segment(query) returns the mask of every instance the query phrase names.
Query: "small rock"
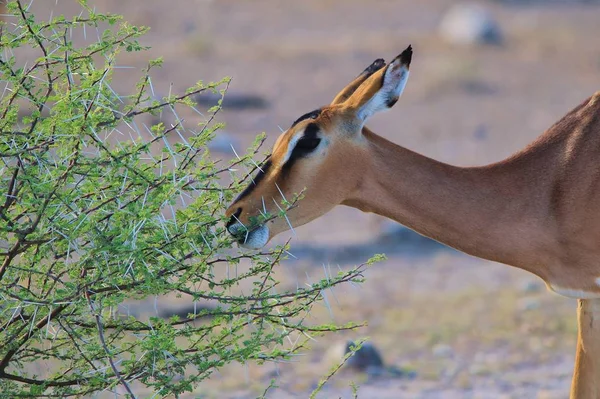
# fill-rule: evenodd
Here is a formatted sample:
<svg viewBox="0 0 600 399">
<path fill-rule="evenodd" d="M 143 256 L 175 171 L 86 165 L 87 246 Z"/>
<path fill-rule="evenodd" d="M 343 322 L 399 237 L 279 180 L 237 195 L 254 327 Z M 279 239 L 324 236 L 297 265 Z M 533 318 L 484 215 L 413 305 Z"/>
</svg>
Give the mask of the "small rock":
<svg viewBox="0 0 600 399">
<path fill-rule="evenodd" d="M 379 366 L 369 366 L 365 369 L 360 371 L 364 371 L 368 376 L 373 377 L 379 377 L 383 375 L 386 370 L 383 367 Z"/>
<path fill-rule="evenodd" d="M 442 358 L 450 357 L 454 354 L 452 347 L 448 346 L 450 345 L 439 344 L 432 348 L 432 353 L 435 357 Z"/>
<path fill-rule="evenodd" d="M 377 348 L 371 343 L 365 342 L 358 351 L 355 352 L 353 356 L 349 358 L 346 364 L 347 367 L 362 371 L 370 370 L 372 374 L 375 368 L 383 368 L 383 360 L 381 355 Z M 345 355 L 351 352 L 351 347 L 355 344 L 351 341 L 347 341 L 344 355 Z"/>
<path fill-rule="evenodd" d="M 161 318 L 167 319 L 174 316 L 178 316 L 180 319 L 184 319 L 191 318 L 198 320 L 206 318 L 212 318 L 211 312 L 214 313 L 218 310 L 208 305 L 200 304 L 192 305 L 185 305 L 177 307 L 171 307 L 161 308 L 157 309 L 156 315 Z M 209 315 L 205 314 L 209 312 Z"/>
<path fill-rule="evenodd" d="M 232 147 L 237 149 L 240 145 L 237 139 L 230 134 L 226 132 L 222 131 L 217 131 L 215 136 L 208 144 L 209 150 L 216 152 L 230 154 L 234 153 Z"/>
<path fill-rule="evenodd" d="M 416 371 L 408 367 L 399 367 L 392 365 L 384 365 L 383 359 L 379 350 L 371 343 L 365 342 L 346 362 L 342 367 L 340 371 L 351 371 L 364 373 L 370 378 L 377 378 L 381 377 L 392 378 L 401 378 L 414 379 L 417 375 Z M 346 354 L 351 352 L 351 347 L 355 344 L 351 341 L 344 342 L 340 341 L 332 345 L 326 352 L 322 362 L 329 368 L 340 363 Z"/>
<path fill-rule="evenodd" d="M 522 292 L 527 293 L 534 293 L 539 292 L 541 291 L 543 286 L 540 282 L 536 281 L 527 281 L 522 285 L 521 290 Z"/>
<path fill-rule="evenodd" d="M 464 3 L 453 6 L 442 19 L 439 29 L 441 36 L 446 40 L 452 43 L 463 45 L 486 44 L 500 44 L 502 41 L 502 34 L 498 24 L 489 11 L 480 5 L 474 4 Z"/>
<path fill-rule="evenodd" d="M 342 369 L 352 369 L 356 371 L 369 372 L 370 375 L 378 374 L 383 367 L 383 360 L 379 352 L 373 344 L 367 342 L 346 361 Z M 339 342 L 333 345 L 327 352 L 325 356 L 325 359 L 328 364 L 328 366 L 339 363 L 347 353 L 351 352 L 351 347 L 355 344 L 351 341 L 346 342 Z"/>
<path fill-rule="evenodd" d="M 228 91 L 223 97 L 222 108 L 224 109 L 239 110 L 244 110 L 249 109 L 254 110 L 267 108 L 269 104 L 266 99 L 256 94 L 247 94 Z M 198 94 L 194 99 L 198 105 L 209 107 L 216 106 L 222 95 L 206 91 L 205 92 Z"/>
<path fill-rule="evenodd" d="M 519 301 L 517 305 L 517 309 L 520 311 L 528 311 L 537 309 L 541 306 L 539 300 L 532 298 L 524 298 Z"/>
</svg>

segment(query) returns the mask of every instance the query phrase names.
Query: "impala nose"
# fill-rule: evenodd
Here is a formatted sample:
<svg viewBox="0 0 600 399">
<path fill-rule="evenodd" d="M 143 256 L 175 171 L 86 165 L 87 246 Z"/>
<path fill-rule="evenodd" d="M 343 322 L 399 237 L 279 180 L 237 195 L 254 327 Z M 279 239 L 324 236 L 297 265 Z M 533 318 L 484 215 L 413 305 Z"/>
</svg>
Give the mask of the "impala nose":
<svg viewBox="0 0 600 399">
<path fill-rule="evenodd" d="M 235 223 L 239 222 L 239 216 L 241 215 L 242 209 L 243 208 L 237 208 L 236 212 L 232 215 L 228 222 L 227 221 L 226 228 L 227 230 L 230 234 L 235 235 L 237 229 L 233 229 L 231 228 Z"/>
</svg>

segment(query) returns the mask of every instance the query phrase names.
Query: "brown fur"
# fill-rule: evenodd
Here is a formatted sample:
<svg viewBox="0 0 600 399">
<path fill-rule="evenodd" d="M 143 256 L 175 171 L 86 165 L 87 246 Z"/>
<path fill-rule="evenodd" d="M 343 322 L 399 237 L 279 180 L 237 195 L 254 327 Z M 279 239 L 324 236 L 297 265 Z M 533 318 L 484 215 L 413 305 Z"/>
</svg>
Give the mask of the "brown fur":
<svg viewBox="0 0 600 399">
<path fill-rule="evenodd" d="M 394 144 L 370 131 L 356 119 L 357 110 L 365 104 L 381 89 L 385 67 L 369 76 L 360 76 L 337 95 L 335 103 L 325 108 L 317 119 L 301 123 L 282 135 L 275 146 L 272 158 L 276 164 L 285 154 L 291 138 L 312 122 L 320 125 L 320 133 L 328 147 L 314 155 L 300 160 L 284 178 L 278 165 L 271 169 L 267 181 L 263 181 L 242 203 L 233 204 L 228 212 L 229 216 L 239 207 L 243 208 L 242 221 L 256 213 L 262 198 L 280 199 L 273 183 L 277 183 L 287 197 L 306 188 L 305 197 L 287 216 L 294 227 L 307 223 L 340 204 L 379 214 L 397 221 L 418 232 L 471 255 L 527 270 L 543 279 L 551 288 L 580 297 L 578 350 L 571 397 L 577 399 L 600 398 L 600 299 L 582 299 L 600 296 L 600 196 L 600 92 L 581 103 L 527 147 L 505 160 L 482 167 L 463 168 L 441 163 Z M 286 222 L 272 221 L 271 237 L 289 228 Z"/>
<path fill-rule="evenodd" d="M 331 103 L 332 105 L 336 104 L 340 104 L 346 101 L 356 90 L 363 82 L 373 74 L 385 66 L 385 62 L 383 59 L 379 59 L 374 62 L 368 67 L 339 93 L 336 96 Z"/>
</svg>

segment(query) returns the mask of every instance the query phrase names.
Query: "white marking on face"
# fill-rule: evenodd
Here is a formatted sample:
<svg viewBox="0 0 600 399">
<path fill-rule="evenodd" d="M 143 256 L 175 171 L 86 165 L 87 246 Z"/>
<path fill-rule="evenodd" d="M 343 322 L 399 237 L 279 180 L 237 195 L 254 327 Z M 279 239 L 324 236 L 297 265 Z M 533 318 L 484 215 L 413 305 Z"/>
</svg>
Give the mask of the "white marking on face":
<svg viewBox="0 0 600 399">
<path fill-rule="evenodd" d="M 600 286 L 600 277 L 597 277 L 595 281 L 596 285 Z"/>
<path fill-rule="evenodd" d="M 600 298 L 600 292 L 591 292 L 580 290 L 571 289 L 554 286 L 548 284 L 549 289 L 559 295 L 571 298 L 580 299 L 595 299 Z"/>
<path fill-rule="evenodd" d="M 282 166 L 288 161 L 291 156 L 292 152 L 296 145 L 296 144 L 300 138 L 304 135 L 304 130 L 297 132 L 290 140 L 287 147 L 287 151 L 280 165 Z"/>
<path fill-rule="evenodd" d="M 262 248 L 267 244 L 269 237 L 269 229 L 267 225 L 263 224 L 254 230 L 248 233 L 244 241 L 239 243 L 239 245 L 245 248 L 252 249 L 258 249 Z"/>
<path fill-rule="evenodd" d="M 231 235 L 239 237 L 238 244 L 242 247 L 250 249 L 259 249 L 265 246 L 269 239 L 269 230 L 268 226 L 264 224 L 249 232 L 245 225 L 238 221 L 237 221 L 227 228 Z"/>
</svg>

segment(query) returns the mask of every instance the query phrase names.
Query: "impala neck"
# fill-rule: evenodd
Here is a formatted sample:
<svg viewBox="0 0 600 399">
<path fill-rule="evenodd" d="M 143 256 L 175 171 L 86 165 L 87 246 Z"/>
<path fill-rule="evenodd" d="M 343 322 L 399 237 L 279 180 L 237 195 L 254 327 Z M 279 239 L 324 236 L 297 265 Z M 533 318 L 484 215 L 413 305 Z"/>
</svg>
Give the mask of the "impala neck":
<svg viewBox="0 0 600 399">
<path fill-rule="evenodd" d="M 531 250 L 544 241 L 539 236 L 540 228 L 536 221 L 536 212 L 526 175 L 527 165 L 499 164 L 476 168 L 462 168 L 441 163 L 401 147 L 365 129 L 364 134 L 369 143 L 371 163 L 357 193 L 344 204 L 369 212 L 373 212 L 394 220 L 424 235 L 469 254 L 483 258 L 519 267 L 540 275 L 544 273 L 535 267 L 544 261 L 539 258 L 539 251 Z"/>
</svg>

